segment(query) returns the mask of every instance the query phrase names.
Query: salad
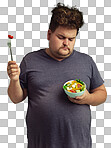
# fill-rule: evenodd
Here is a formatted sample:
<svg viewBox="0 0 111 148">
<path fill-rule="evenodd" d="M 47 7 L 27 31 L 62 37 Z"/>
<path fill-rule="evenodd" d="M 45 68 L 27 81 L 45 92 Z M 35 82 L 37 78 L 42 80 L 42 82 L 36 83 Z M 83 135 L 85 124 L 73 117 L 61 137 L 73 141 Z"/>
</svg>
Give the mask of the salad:
<svg viewBox="0 0 111 148">
<path fill-rule="evenodd" d="M 66 84 L 62 87 L 69 92 L 74 93 L 78 93 L 85 90 L 86 86 L 85 86 L 84 82 L 83 82 L 79 79 L 80 80 L 77 79 L 75 80 L 69 81 L 66 83 L 64 83 Z"/>
</svg>

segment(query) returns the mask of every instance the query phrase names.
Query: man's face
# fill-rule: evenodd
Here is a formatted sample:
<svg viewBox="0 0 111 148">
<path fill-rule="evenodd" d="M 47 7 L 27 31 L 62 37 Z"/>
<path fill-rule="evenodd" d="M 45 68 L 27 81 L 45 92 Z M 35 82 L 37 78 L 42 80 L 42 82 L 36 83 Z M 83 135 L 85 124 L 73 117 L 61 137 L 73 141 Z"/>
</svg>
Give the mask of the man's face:
<svg viewBox="0 0 111 148">
<path fill-rule="evenodd" d="M 49 41 L 49 47 L 48 51 L 50 55 L 57 59 L 63 59 L 69 56 L 70 56 L 73 51 L 74 46 L 77 32 L 77 29 L 70 29 L 63 27 L 59 26 L 54 32 L 51 32 L 51 30 L 48 30 L 47 38 Z"/>
</svg>

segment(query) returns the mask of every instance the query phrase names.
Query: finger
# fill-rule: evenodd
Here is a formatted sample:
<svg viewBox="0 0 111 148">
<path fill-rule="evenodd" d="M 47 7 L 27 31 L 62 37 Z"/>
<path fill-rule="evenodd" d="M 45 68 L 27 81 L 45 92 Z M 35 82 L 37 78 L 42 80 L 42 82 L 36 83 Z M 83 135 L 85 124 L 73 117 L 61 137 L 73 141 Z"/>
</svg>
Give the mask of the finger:
<svg viewBox="0 0 111 148">
<path fill-rule="evenodd" d="M 8 64 L 7 67 L 7 69 L 15 68 L 19 66 L 16 64 Z"/>
<path fill-rule="evenodd" d="M 76 103 L 77 100 L 74 98 L 69 98 L 70 101 L 74 103 Z"/>
<path fill-rule="evenodd" d="M 82 104 L 82 101 L 81 103 L 82 100 L 79 100 L 75 98 L 72 98 L 68 97 L 71 102 L 74 103 L 78 104 Z"/>
<path fill-rule="evenodd" d="M 15 73 L 15 72 L 19 73 L 20 72 L 16 69 L 10 69 L 12 70 L 8 70 L 8 74 Z"/>
<path fill-rule="evenodd" d="M 17 68 L 7 68 L 7 71 L 8 73 L 19 72 L 19 69 Z"/>
<path fill-rule="evenodd" d="M 17 67 L 13 68 L 8 67 L 7 70 L 7 72 L 19 71 L 19 69 Z"/>
<path fill-rule="evenodd" d="M 78 98 L 76 97 L 74 98 L 68 97 L 69 99 L 74 100 L 78 100 Z"/>
<path fill-rule="evenodd" d="M 12 64 L 16 64 L 16 61 L 9 61 L 8 63 L 9 65 Z"/>
<path fill-rule="evenodd" d="M 81 100 L 83 98 L 79 96 L 78 96 L 74 98 L 77 100 Z"/>
<path fill-rule="evenodd" d="M 7 66 L 8 71 L 10 69 L 18 69 L 19 68 L 18 65 L 15 64 Z"/>
<path fill-rule="evenodd" d="M 16 72 L 12 73 L 10 73 L 9 76 L 11 79 L 13 76 L 17 76 L 19 74 Z"/>
<path fill-rule="evenodd" d="M 14 65 L 17 63 L 14 61 L 9 61 L 7 65 L 7 66 Z"/>
</svg>

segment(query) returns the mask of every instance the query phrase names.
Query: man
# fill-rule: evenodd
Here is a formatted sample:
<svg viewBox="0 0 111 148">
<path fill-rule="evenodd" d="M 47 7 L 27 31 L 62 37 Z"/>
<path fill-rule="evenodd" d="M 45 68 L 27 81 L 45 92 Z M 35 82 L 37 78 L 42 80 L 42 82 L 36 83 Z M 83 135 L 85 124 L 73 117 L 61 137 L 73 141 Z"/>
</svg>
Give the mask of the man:
<svg viewBox="0 0 111 148">
<path fill-rule="evenodd" d="M 8 94 L 13 103 L 18 103 L 22 101 L 28 96 L 28 109 L 26 117 L 27 129 L 28 144 L 28 148 L 91 148 L 91 137 L 90 133 L 91 121 L 91 116 L 90 105 L 96 106 L 102 103 L 106 100 L 106 91 L 103 83 L 104 83 L 97 69 L 96 65 L 90 56 L 79 52 L 73 49 L 74 47 L 76 36 L 79 32 L 79 28 L 84 24 L 82 12 L 75 8 L 70 8 L 63 5 L 59 3 L 52 11 L 52 16 L 47 35 L 47 39 L 49 40 L 49 48 L 44 49 L 27 54 L 23 59 L 19 68 L 14 60 L 8 63 L 7 71 L 10 78 L 10 84 L 8 90 Z M 87 89 L 83 95 L 79 97 L 73 98 L 68 97 L 65 93 L 62 87 L 65 82 L 74 79 L 80 79 L 86 83 Z"/>
</svg>

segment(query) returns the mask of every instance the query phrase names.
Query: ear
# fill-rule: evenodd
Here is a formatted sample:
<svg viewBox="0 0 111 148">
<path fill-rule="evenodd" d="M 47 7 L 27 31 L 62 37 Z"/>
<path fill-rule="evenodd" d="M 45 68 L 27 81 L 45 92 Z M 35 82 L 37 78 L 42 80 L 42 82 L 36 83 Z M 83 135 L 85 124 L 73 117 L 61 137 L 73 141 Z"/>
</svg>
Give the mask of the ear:
<svg viewBox="0 0 111 148">
<path fill-rule="evenodd" d="M 47 33 L 47 40 L 50 40 L 51 33 L 52 33 L 50 29 L 49 29 Z"/>
</svg>

